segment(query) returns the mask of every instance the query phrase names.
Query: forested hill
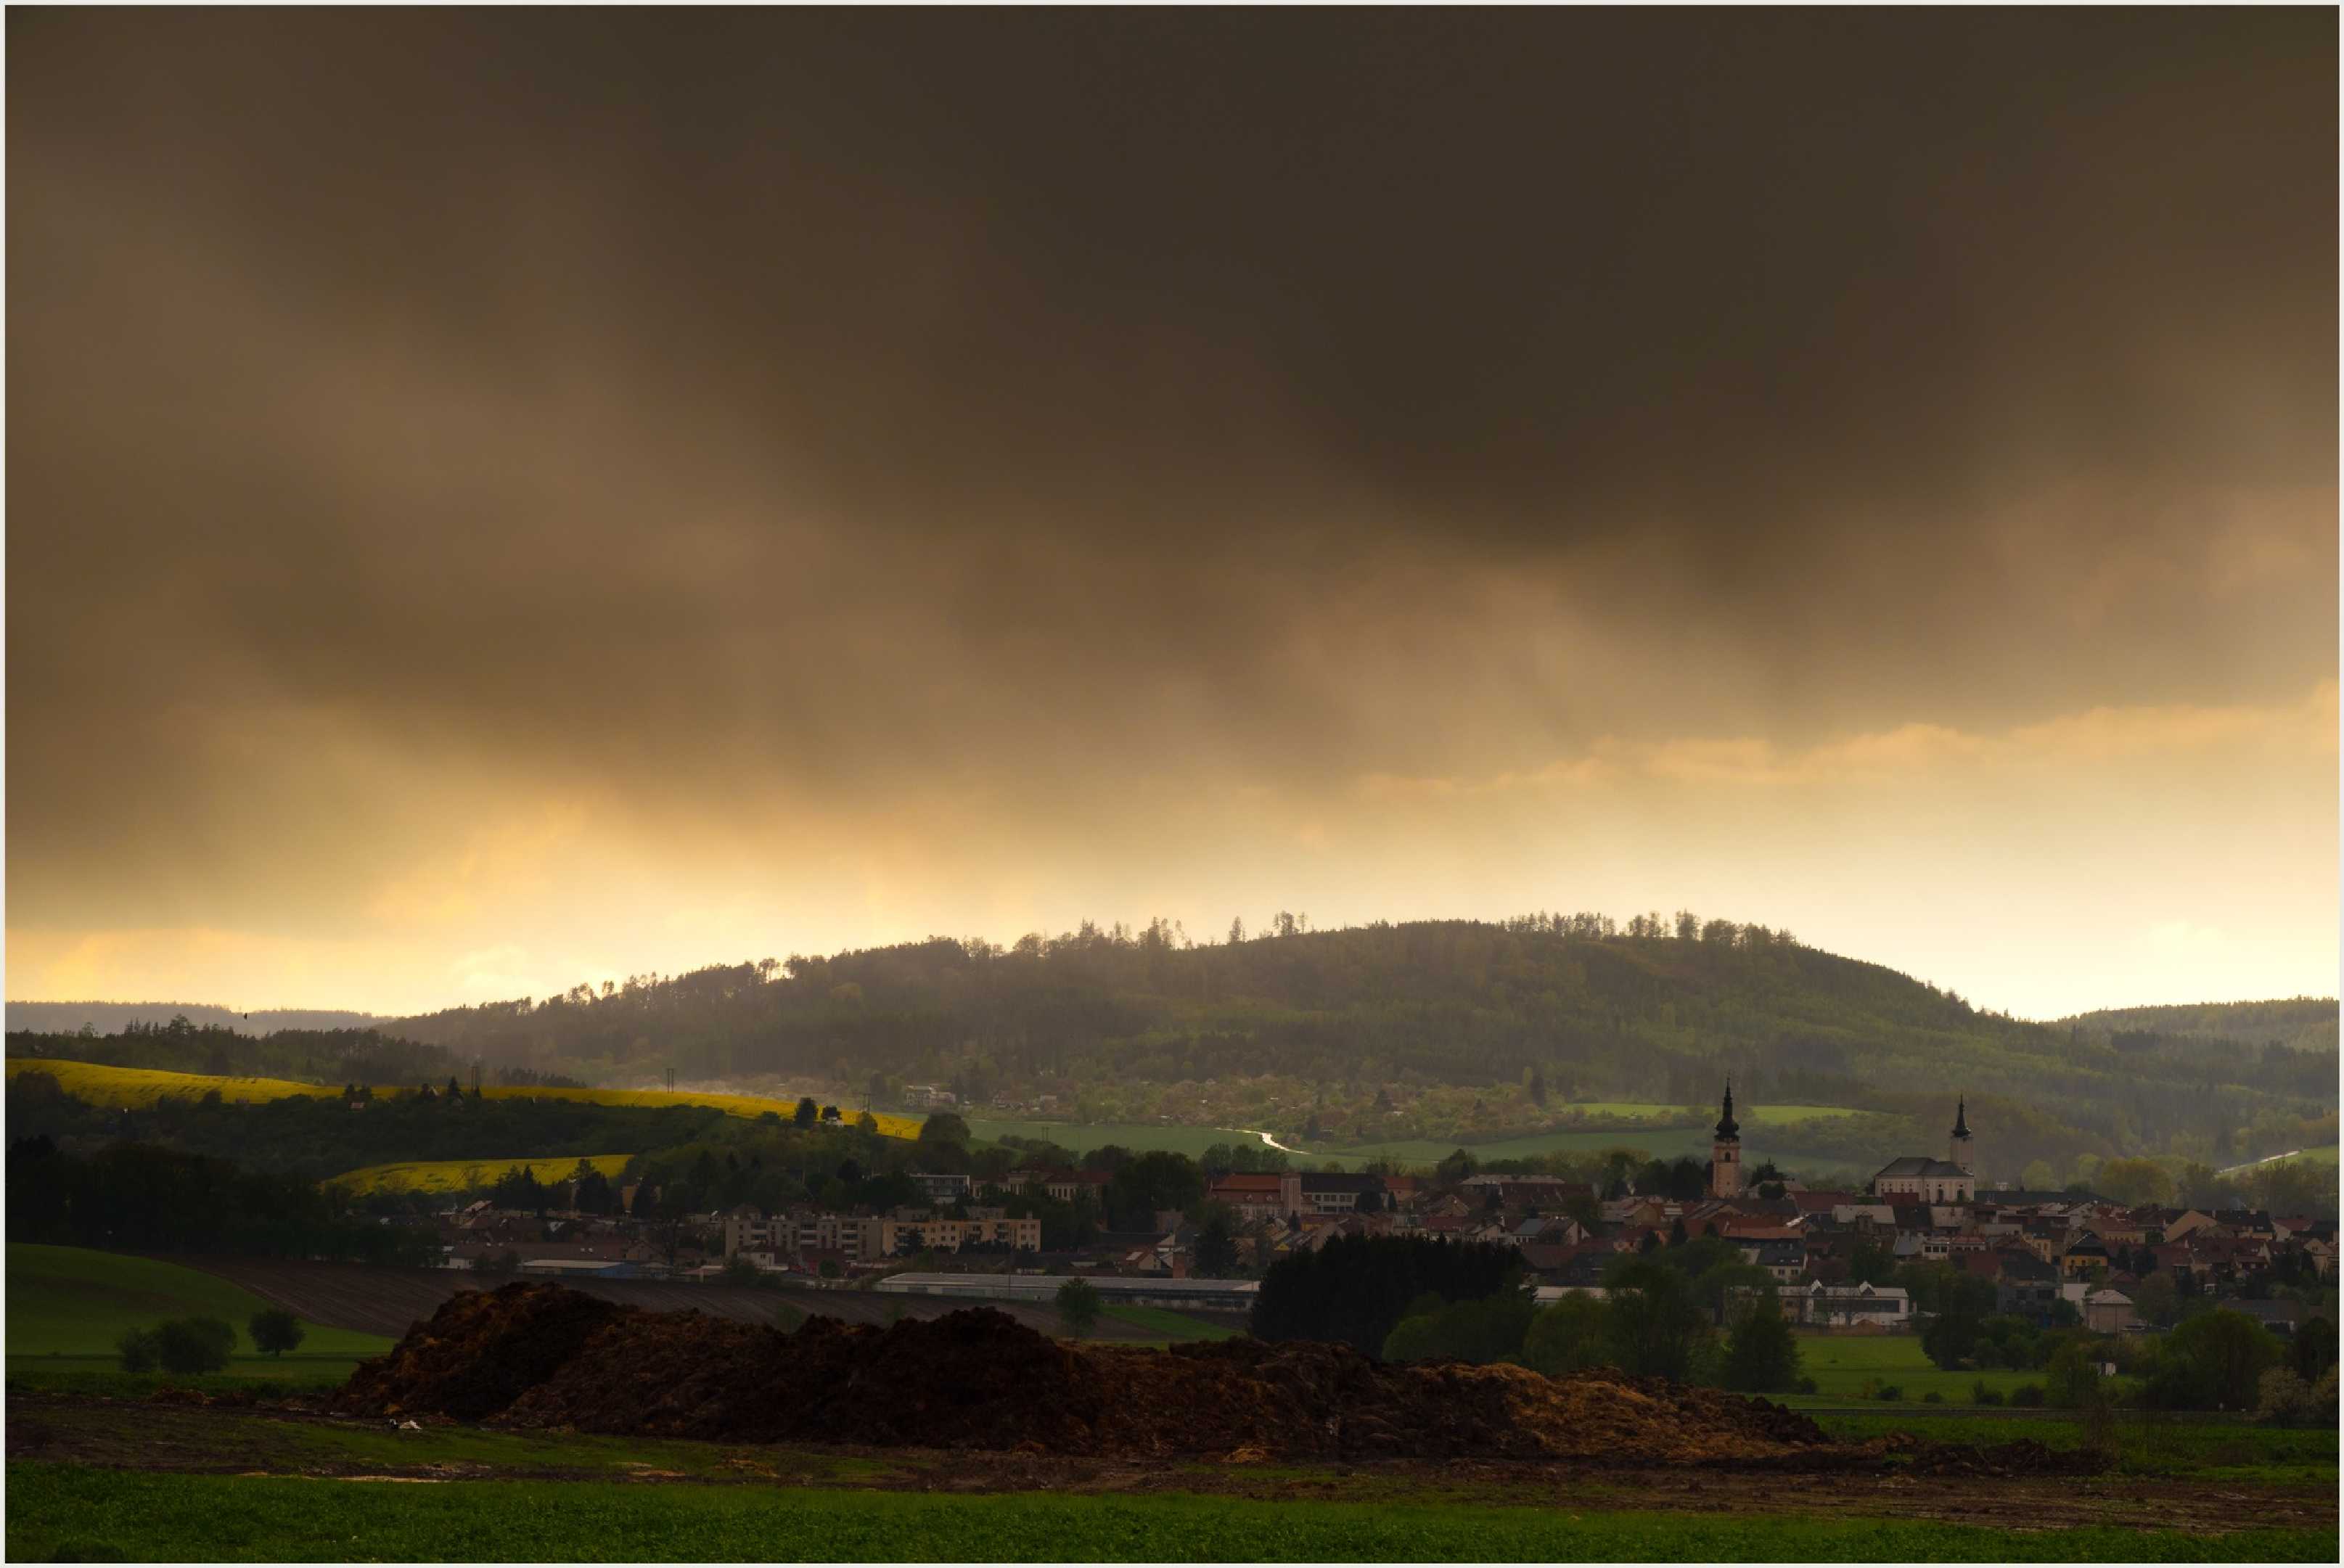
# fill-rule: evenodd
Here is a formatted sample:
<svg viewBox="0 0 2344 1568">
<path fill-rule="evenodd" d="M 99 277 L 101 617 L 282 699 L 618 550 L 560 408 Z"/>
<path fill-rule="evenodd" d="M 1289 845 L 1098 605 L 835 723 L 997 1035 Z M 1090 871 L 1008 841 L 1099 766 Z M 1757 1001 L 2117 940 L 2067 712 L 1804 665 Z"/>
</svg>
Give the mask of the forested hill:
<svg viewBox="0 0 2344 1568">
<path fill-rule="evenodd" d="M 2081 1029 L 2017 1022 L 1879 966 L 1823 953 L 1762 927 L 1639 916 L 1623 932 L 1600 917 L 1537 916 L 1502 923 L 1422 922 L 1312 932 L 1282 919 L 1274 936 L 1189 946 L 1161 922 L 997 946 L 945 939 L 776 964 L 723 966 L 550 998 L 450 1010 L 390 1026 L 456 1054 L 595 1077 L 673 1067 L 687 1080 L 760 1073 L 813 1074 L 852 1084 L 875 1074 L 958 1085 L 966 1094 L 1097 1078 L 1177 1083 L 1271 1074 L 1315 1084 L 1518 1085 L 1535 1075 L 1568 1098 L 1710 1102 L 1728 1070 L 1754 1099 L 1912 1109 L 1955 1091 L 2008 1103 L 2010 1118 L 2056 1113 L 2127 1148 L 2195 1128 L 2225 1145 L 2264 1118 L 2317 1116 L 2335 1107 L 2335 1052 L 2238 1052 L 2220 1060 L 2191 1049 L 2119 1048 Z"/>
<path fill-rule="evenodd" d="M 2148 1007 L 2100 1010 L 2061 1021 L 2060 1027 L 2073 1027 L 2091 1037 L 2117 1040 L 2147 1037 L 2261 1047 L 2274 1042 L 2294 1049 L 2336 1049 L 2339 1040 L 2339 1004 L 2336 998 L 2299 997 L 2278 1000 Z"/>
<path fill-rule="evenodd" d="M 176 1017 L 184 1017 L 194 1027 L 229 1028 L 247 1034 L 266 1034 L 285 1030 L 325 1031 L 366 1028 L 381 1021 L 369 1014 L 332 1010 L 283 1009 L 256 1010 L 247 1015 L 217 1006 L 181 1003 L 43 1002 L 6 1001 L 5 1027 L 8 1033 L 27 1032 L 46 1035 L 75 1034 L 87 1026 L 93 1034 L 121 1034 L 128 1026 L 167 1026 Z"/>
</svg>

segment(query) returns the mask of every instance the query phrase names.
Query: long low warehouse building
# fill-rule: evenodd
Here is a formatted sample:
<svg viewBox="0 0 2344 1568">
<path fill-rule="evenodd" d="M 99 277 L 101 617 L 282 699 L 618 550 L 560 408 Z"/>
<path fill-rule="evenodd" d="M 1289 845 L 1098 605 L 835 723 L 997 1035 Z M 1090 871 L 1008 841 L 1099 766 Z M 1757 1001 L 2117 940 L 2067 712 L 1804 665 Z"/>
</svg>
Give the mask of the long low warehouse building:
<svg viewBox="0 0 2344 1568">
<path fill-rule="evenodd" d="M 880 1280 L 874 1289 L 882 1292 L 985 1300 L 1050 1302 L 1070 1278 L 1086 1278 L 1105 1301 L 1117 1305 L 1151 1306 L 1239 1313 L 1250 1311 L 1259 1281 L 1150 1277 L 953 1273 L 900 1273 Z"/>
</svg>

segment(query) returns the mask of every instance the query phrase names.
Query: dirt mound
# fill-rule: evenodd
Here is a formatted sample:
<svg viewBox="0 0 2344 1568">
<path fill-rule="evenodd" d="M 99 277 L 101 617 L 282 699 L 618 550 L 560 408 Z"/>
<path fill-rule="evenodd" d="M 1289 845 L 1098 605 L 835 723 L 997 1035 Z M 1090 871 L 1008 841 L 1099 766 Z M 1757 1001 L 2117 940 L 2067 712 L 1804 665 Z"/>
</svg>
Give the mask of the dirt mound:
<svg viewBox="0 0 2344 1568">
<path fill-rule="evenodd" d="M 413 1327 L 388 1355 L 361 1363 L 344 1391 L 344 1408 L 357 1413 L 393 1415 L 423 1410 L 472 1421 L 496 1414 L 572 1361 L 596 1331 L 634 1310 L 554 1285 L 511 1284 L 492 1292 L 467 1292 L 450 1299 L 429 1320 Z"/>
<path fill-rule="evenodd" d="M 815 1318 L 793 1333 L 692 1313 L 652 1313 L 614 1306 L 553 1285 L 519 1284 L 458 1297 L 351 1380 L 337 1408 L 388 1415 L 425 1412 L 515 1425 L 752 1442 L 789 1441 L 1127 1456 L 1561 1458 L 1622 1464 L 1773 1459 L 1827 1442 L 1813 1421 L 1767 1402 L 1606 1371 L 1554 1381 L 1520 1368 L 1442 1362 L 1382 1365 L 1340 1345 L 1235 1340 L 1163 1350 L 1065 1345 L 987 1309 L 878 1327 Z"/>
<path fill-rule="evenodd" d="M 2076 1476 L 2097 1474 L 2111 1467 L 2108 1457 L 2086 1449 L 2054 1449 L 2036 1439 L 2023 1439 L 1995 1444 L 1968 1444 L 1923 1440 L 1905 1433 L 1885 1439 L 1883 1445 L 1908 1457 L 1907 1472 L 1935 1476 L 2000 1477 L 2036 1475 Z"/>
</svg>

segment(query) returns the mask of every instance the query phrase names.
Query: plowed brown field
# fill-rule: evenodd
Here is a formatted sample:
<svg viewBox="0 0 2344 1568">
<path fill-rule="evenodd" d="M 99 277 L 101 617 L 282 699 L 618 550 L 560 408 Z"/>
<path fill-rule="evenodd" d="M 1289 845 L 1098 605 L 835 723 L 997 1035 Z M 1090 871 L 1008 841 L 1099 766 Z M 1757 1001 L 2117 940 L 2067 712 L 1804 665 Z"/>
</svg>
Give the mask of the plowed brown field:
<svg viewBox="0 0 2344 1568">
<path fill-rule="evenodd" d="M 312 1322 L 397 1338 L 458 1293 L 500 1282 L 475 1280 L 463 1271 L 385 1268 L 361 1264 L 268 1259 L 176 1258 L 171 1259 L 220 1276 Z M 773 1289 L 649 1280 L 577 1280 L 565 1285 L 601 1300 L 653 1311 L 698 1310 L 712 1317 L 746 1323 L 793 1325 L 803 1317 L 829 1316 L 852 1323 L 884 1324 L 894 1311 L 914 1320 L 937 1318 L 965 1303 L 857 1290 Z M 1061 1332 L 1055 1308 L 1036 1304 L 1003 1302 L 991 1304 L 1015 1320 L 1047 1335 Z M 1103 1341 L 1129 1341 L 1159 1338 L 1149 1330 L 1102 1317 L 1092 1336 Z"/>
</svg>

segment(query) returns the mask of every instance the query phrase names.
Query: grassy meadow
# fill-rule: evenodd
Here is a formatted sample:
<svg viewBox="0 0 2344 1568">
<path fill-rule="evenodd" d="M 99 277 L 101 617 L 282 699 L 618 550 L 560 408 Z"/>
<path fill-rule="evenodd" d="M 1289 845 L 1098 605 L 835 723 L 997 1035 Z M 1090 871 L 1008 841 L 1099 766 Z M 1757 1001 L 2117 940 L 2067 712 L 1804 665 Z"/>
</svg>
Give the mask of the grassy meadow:
<svg viewBox="0 0 2344 1568">
<path fill-rule="evenodd" d="M 1837 1405 L 1866 1400 L 1866 1384 L 1901 1386 L 1904 1403 L 1920 1402 L 1930 1391 L 1939 1392 L 1946 1404 L 1971 1404 L 1974 1386 L 1982 1380 L 1988 1388 L 2006 1395 L 2026 1384 L 2042 1385 L 2045 1375 L 2040 1371 L 1945 1371 L 1935 1367 L 1924 1353 L 1918 1334 L 1901 1334 L 1870 1337 L 1803 1333 L 1797 1336 L 1804 1374 L 1814 1379 L 1818 1389 L 1814 1396 L 1789 1396 L 1784 1403 Z"/>
<path fill-rule="evenodd" d="M 1527 1158 L 1557 1152 L 1592 1153 L 1614 1148 L 1637 1148 L 1657 1158 L 1708 1158 L 1712 1133 L 1704 1125 L 1560 1129 L 1495 1140 L 1465 1142 L 1455 1139 L 1405 1138 L 1308 1148 L 1295 1138 L 1282 1138 L 1300 1164 L 1353 1168 L 1379 1158 L 1408 1167 L 1430 1167 L 1461 1146 L 1481 1160 Z M 1197 1158 L 1212 1145 L 1258 1143 L 1258 1135 L 1231 1128 L 1130 1123 L 1106 1124 L 969 1117 L 970 1130 L 976 1138 L 994 1142 L 1005 1136 L 1046 1139 L 1080 1153 L 1112 1144 L 1141 1151 L 1162 1149 Z M 1754 1108 L 1740 1117 L 1746 1126 L 1770 1127 L 1864 1114 L 1850 1108 L 1793 1105 Z M 1586 1102 L 1571 1108 L 1592 1115 L 1627 1118 L 1676 1119 L 1683 1116 L 1683 1108 L 1638 1102 Z M 1797 1150 L 1782 1150 L 1781 1155 L 1795 1158 Z"/>
<path fill-rule="evenodd" d="M 2023 1532 L 1915 1520 L 1738 1513 L 1663 1513 L 1157 1495 L 948 1494 L 751 1486 L 657 1486 L 611 1481 L 455 1481 L 409 1486 L 304 1478 L 200 1475 L 13 1462 L 8 1465 L 7 1556 L 15 1560 L 902 1561 L 2334 1561 L 2334 1529 L 2262 1529 L 2224 1535 L 2103 1527 Z"/>
<path fill-rule="evenodd" d="M 206 1380 L 170 1379 L 177 1382 L 339 1382 L 360 1360 L 384 1352 L 389 1340 L 308 1322 L 301 1347 L 279 1358 L 253 1351 L 246 1328 L 250 1316 L 269 1305 L 252 1292 L 205 1272 L 158 1260 L 79 1249 L 11 1242 L 6 1247 L 5 1280 L 7 1379 L 11 1389 L 35 1386 L 89 1392 L 137 1392 L 167 1381 L 164 1374 L 126 1374 L 116 1367 L 116 1341 L 123 1332 L 177 1317 L 205 1316 L 224 1320 L 237 1330 L 239 1347 L 226 1371 Z"/>
<path fill-rule="evenodd" d="M 978 1139 L 995 1143 L 1005 1137 L 1048 1140 L 1080 1154 L 1112 1144 L 1141 1152 L 1163 1149 L 1197 1158 L 1213 1144 L 1259 1144 L 1258 1137 L 1236 1129 L 1155 1124 L 1104 1124 L 967 1117 L 970 1132 Z"/>
</svg>

